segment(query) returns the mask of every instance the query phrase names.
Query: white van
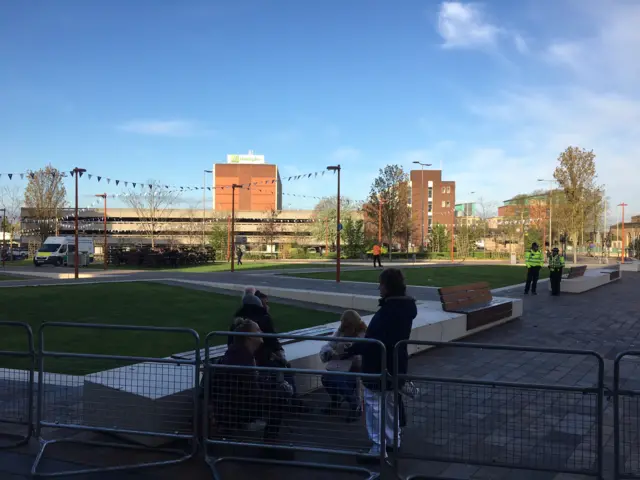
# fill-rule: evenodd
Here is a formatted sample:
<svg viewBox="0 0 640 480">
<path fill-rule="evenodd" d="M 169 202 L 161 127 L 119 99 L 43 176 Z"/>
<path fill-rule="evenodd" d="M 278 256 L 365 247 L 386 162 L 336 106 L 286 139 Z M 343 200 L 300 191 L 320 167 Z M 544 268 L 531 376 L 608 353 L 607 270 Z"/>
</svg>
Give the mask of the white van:
<svg viewBox="0 0 640 480">
<path fill-rule="evenodd" d="M 48 237 L 43 244 L 34 257 L 33 262 L 36 267 L 46 264 L 51 264 L 55 266 L 67 265 L 67 256 L 75 253 L 75 238 L 72 236 L 66 236 L 64 237 Z M 88 255 L 90 264 L 94 259 L 94 246 L 92 238 L 82 237 L 78 237 L 79 253 Z"/>
</svg>

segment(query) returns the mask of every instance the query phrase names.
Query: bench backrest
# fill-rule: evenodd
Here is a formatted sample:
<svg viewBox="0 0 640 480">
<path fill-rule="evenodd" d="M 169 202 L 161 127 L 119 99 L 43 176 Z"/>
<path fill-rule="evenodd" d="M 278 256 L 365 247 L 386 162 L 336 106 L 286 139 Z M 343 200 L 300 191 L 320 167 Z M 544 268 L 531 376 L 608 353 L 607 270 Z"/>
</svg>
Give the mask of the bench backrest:
<svg viewBox="0 0 640 480">
<path fill-rule="evenodd" d="M 492 296 L 488 282 L 479 282 L 471 284 L 438 288 L 443 310 L 446 311 L 454 312 L 458 309 L 491 302 Z"/>
<path fill-rule="evenodd" d="M 581 277 L 583 276 L 587 269 L 587 268 L 586 264 L 585 266 L 571 267 L 569 270 L 567 278 L 569 279 Z"/>
</svg>

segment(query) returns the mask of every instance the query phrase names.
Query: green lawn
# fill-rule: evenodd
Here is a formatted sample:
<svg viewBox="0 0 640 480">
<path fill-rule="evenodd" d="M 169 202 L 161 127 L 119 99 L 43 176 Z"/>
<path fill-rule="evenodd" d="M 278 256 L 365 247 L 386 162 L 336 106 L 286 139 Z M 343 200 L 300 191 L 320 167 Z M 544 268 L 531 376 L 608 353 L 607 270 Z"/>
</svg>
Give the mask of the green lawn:
<svg viewBox="0 0 640 480">
<path fill-rule="evenodd" d="M 199 333 L 202 344 L 208 332 L 216 330 L 227 331 L 235 311 L 240 305 L 240 295 L 224 295 L 152 283 L 119 283 L 112 284 L 0 289 L 0 319 L 30 323 L 35 336 L 41 323 L 47 321 L 192 328 Z M 192 338 L 185 334 L 103 330 L 75 328 L 53 328 L 45 331 L 45 348 L 50 351 L 162 357 L 194 348 Z M 277 330 L 283 332 L 336 321 L 338 316 L 331 313 L 272 303 L 271 311 Z M 131 362 L 114 361 L 106 359 L 96 360 L 56 358 L 45 360 L 45 370 L 53 372 L 83 374 L 117 367 Z M 0 336 L 0 350 L 16 351 L 25 348 L 24 335 L 21 331 L 4 327 Z M 24 368 L 24 360 L 0 356 L 0 367 Z M 225 342 L 227 338 L 216 338 L 215 344 Z"/>
<path fill-rule="evenodd" d="M 408 268 L 403 270 L 408 285 L 443 287 L 485 281 L 489 283 L 492 289 L 521 283 L 526 280 L 526 267 L 518 267 L 494 265 L 478 265 L 476 266 Z M 381 270 L 372 270 L 348 271 L 341 273 L 341 279 L 345 281 L 377 282 Z M 309 273 L 289 274 L 298 277 L 324 279 L 334 279 L 336 275 L 332 272 L 320 272 L 316 273 Z M 543 268 L 540 273 L 540 278 L 548 278 L 548 268 Z"/>
</svg>

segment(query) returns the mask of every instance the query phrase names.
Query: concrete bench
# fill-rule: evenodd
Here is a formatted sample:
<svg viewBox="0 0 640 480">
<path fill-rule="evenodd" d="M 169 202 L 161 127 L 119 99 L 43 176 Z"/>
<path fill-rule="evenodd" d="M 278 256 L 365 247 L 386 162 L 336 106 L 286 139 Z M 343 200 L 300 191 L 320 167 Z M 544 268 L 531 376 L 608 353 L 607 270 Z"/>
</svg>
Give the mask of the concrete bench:
<svg viewBox="0 0 640 480">
<path fill-rule="evenodd" d="M 318 326 L 287 332 L 288 335 L 313 336 L 323 337 L 332 335 L 337 328 L 331 328 L 326 325 Z M 223 345 L 214 346 L 209 348 L 209 356 L 210 360 L 217 360 L 223 356 L 227 349 L 226 341 Z M 183 360 L 194 361 L 195 359 L 195 352 L 191 351 L 171 355 L 171 358 Z M 279 339 L 282 346 L 299 341 L 296 339 Z M 200 349 L 200 358 L 203 362 L 205 358 L 205 349 Z"/>
<path fill-rule="evenodd" d="M 586 265 L 582 266 L 578 266 L 570 267 L 567 272 L 563 274 L 563 278 L 566 279 L 571 279 L 578 278 L 584 276 L 585 273 L 587 269 Z"/>
<path fill-rule="evenodd" d="M 438 288 L 443 311 L 466 314 L 467 326 L 467 330 L 471 331 L 483 326 L 492 324 L 501 320 L 506 319 L 511 317 L 513 313 L 513 300 L 502 298 L 493 298 L 488 282 L 478 282 L 478 283 L 448 287 Z"/>
<path fill-rule="evenodd" d="M 580 267 L 582 274 L 571 278 L 563 278 L 560 284 L 560 291 L 563 293 L 582 293 L 618 280 L 621 278 L 621 270 L 619 265 L 609 267 L 599 267 L 587 268 L 586 266 Z M 548 286 L 549 290 L 552 288 L 549 281 Z"/>
<path fill-rule="evenodd" d="M 84 376 L 84 421 L 87 425 L 116 427 L 133 431 L 170 432 L 188 431 L 191 425 L 193 392 L 195 367 L 191 365 L 175 365 L 167 363 L 141 363 Z M 417 301 L 418 314 L 414 320 L 410 339 L 415 340 L 445 342 L 453 341 L 512 320 L 522 315 L 522 300 L 493 298 L 496 304 L 509 304 L 511 313 L 508 317 L 502 314 L 488 323 L 479 322 L 475 324 L 469 323 L 467 313 L 444 311 L 439 301 Z M 316 332 L 319 340 L 290 341 L 282 340 L 286 356 L 292 368 L 323 371 L 325 366 L 320 359 L 319 352 L 324 343 L 322 337 L 334 332 L 339 327 L 339 321 L 287 334 L 298 334 Z M 299 394 L 304 395 L 319 387 L 319 374 L 296 374 L 296 383 Z M 159 445 L 166 442 L 164 438 L 135 436 L 135 440 L 151 446 Z M 195 355 L 192 351 L 169 358 L 169 362 L 193 360 Z M 224 353 L 227 345 L 212 347 L 210 353 L 213 358 Z M 409 345 L 409 354 L 414 355 L 431 347 Z M 363 321 L 368 325 L 373 315 L 363 316 Z"/>
<path fill-rule="evenodd" d="M 620 271 L 636 272 L 640 272 L 640 261 L 636 260 L 631 260 L 629 261 L 625 259 L 625 263 L 621 263 L 620 266 Z"/>
</svg>

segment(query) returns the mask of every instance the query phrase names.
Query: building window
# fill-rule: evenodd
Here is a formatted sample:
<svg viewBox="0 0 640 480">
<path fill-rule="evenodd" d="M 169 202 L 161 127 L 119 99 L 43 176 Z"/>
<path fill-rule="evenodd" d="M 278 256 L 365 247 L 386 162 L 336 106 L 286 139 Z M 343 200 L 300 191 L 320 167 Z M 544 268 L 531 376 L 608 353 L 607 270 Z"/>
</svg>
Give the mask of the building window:
<svg viewBox="0 0 640 480">
<path fill-rule="evenodd" d="M 432 202 L 428 202 L 428 212 L 432 212 L 432 208 L 433 206 Z"/>
<path fill-rule="evenodd" d="M 446 193 L 446 187 L 443 186 L 441 189 L 441 191 L 443 194 Z"/>
<path fill-rule="evenodd" d="M 446 187 L 446 192 L 447 194 L 451 193 L 451 187 L 449 186 Z"/>
<path fill-rule="evenodd" d="M 428 233 L 432 233 L 432 218 L 429 218 L 428 221 Z"/>
<path fill-rule="evenodd" d="M 445 208 L 446 204 L 446 201 L 443 200 L 441 203 L 442 208 Z"/>
<path fill-rule="evenodd" d="M 432 198 L 433 196 L 433 187 L 428 187 L 428 198 Z"/>
<path fill-rule="evenodd" d="M 450 207 L 450 203 L 448 200 L 446 203 L 446 207 Z"/>
</svg>

